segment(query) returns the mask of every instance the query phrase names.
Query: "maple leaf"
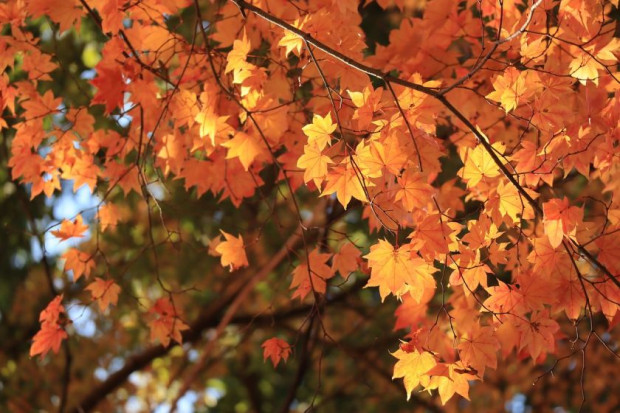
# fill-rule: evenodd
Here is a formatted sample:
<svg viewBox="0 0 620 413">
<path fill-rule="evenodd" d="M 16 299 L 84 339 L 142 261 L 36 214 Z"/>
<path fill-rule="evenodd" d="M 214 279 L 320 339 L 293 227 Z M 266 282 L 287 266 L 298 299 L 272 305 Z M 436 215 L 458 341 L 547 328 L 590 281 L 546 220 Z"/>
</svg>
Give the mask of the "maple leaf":
<svg viewBox="0 0 620 413">
<path fill-rule="evenodd" d="M 534 360 L 538 359 L 539 355 L 545 351 L 549 353 L 553 353 L 555 349 L 555 338 L 554 334 L 559 330 L 559 326 L 557 322 L 551 319 L 547 310 L 543 310 L 532 314 L 529 322 L 522 322 L 516 325 L 521 334 L 519 350 L 526 348 L 531 356 Z"/>
<path fill-rule="evenodd" d="M 43 358 L 51 349 L 55 354 L 59 351 L 62 340 L 68 337 L 67 333 L 62 327 L 50 324 L 44 324 L 38 332 L 37 332 L 33 338 L 33 342 L 31 346 L 29 355 L 32 357 L 40 354 Z"/>
<path fill-rule="evenodd" d="M 480 181 L 497 177 L 500 175 L 500 170 L 491 156 L 482 144 L 478 144 L 474 149 L 467 151 L 464 160 L 464 165 L 462 171 L 462 178 L 467 181 L 467 187 L 471 188 L 477 185 Z M 504 153 L 504 145 L 499 142 L 492 145 L 494 149 L 500 153 Z"/>
<path fill-rule="evenodd" d="M 290 52 L 294 51 L 296 55 L 300 54 L 301 50 L 304 46 L 304 39 L 300 37 L 296 34 L 285 29 L 284 36 L 278 41 L 278 46 L 285 47 L 285 56 L 288 56 Z M 308 23 L 309 15 L 306 15 L 301 21 L 298 19 L 293 22 L 292 26 L 299 29 L 303 29 L 306 24 Z"/>
<path fill-rule="evenodd" d="M 469 374 L 469 370 L 461 361 L 454 363 L 438 363 L 426 373 L 432 377 L 427 389 L 438 389 L 442 405 L 452 398 L 455 393 L 469 400 L 469 380 L 475 379 L 475 375 Z"/>
<path fill-rule="evenodd" d="M 307 259 L 302 261 L 293 271 L 293 278 L 291 282 L 290 288 L 297 288 L 292 298 L 298 297 L 303 300 L 310 292 L 322 294 L 326 293 L 326 281 L 334 276 L 334 272 L 326 263 L 332 255 L 321 253 L 316 249 L 310 253 Z"/>
<path fill-rule="evenodd" d="M 105 110 L 108 114 L 118 107 L 122 107 L 124 99 L 124 88 L 123 73 L 118 65 L 108 65 L 102 60 L 96 67 L 98 76 L 91 81 L 92 85 L 96 87 L 97 91 L 94 96 L 92 102 L 93 104 L 100 103 L 105 104 Z"/>
<path fill-rule="evenodd" d="M 314 181 L 315 185 L 319 188 L 327 173 L 329 164 L 333 163 L 331 159 L 327 156 L 322 154 L 321 150 L 315 145 L 304 145 L 304 154 L 297 160 L 297 167 L 304 170 L 304 182 Z"/>
<path fill-rule="evenodd" d="M 426 258 L 436 257 L 441 254 L 447 254 L 450 250 L 450 244 L 453 237 L 453 230 L 448 223 L 443 222 L 441 216 L 437 214 L 432 214 L 427 216 L 418 224 L 415 232 L 410 235 L 412 242 L 411 244 L 413 248 L 418 249 L 421 255 Z"/>
<path fill-rule="evenodd" d="M 121 288 L 112 280 L 106 280 L 96 277 L 94 282 L 88 285 L 85 289 L 91 291 L 91 299 L 97 301 L 100 309 L 103 313 L 110 305 L 116 305 L 118 301 L 118 296 L 121 290 Z"/>
<path fill-rule="evenodd" d="M 404 172 L 402 177 L 398 178 L 398 182 L 401 188 L 396 192 L 395 199 L 397 201 L 401 200 L 405 208 L 409 211 L 413 211 L 414 208 L 422 208 L 429 202 L 434 191 L 432 187 L 426 182 L 424 176 L 420 173 L 410 170 Z"/>
<path fill-rule="evenodd" d="M 487 286 L 487 273 L 491 274 L 494 272 L 485 264 L 477 264 L 475 265 L 471 265 L 466 268 L 458 268 L 453 271 L 449 280 L 451 285 L 458 285 L 465 284 L 465 289 L 466 295 L 474 291 L 480 285 L 486 288 Z M 479 257 L 477 257 L 476 262 L 479 262 Z M 479 250 L 475 252 L 479 256 Z"/>
<path fill-rule="evenodd" d="M 373 89 L 371 85 L 370 87 L 365 87 L 362 92 L 347 90 L 348 93 L 353 103 L 357 108 L 354 113 L 352 119 L 358 119 L 358 128 L 362 129 L 366 128 L 370 123 L 374 116 L 374 114 L 381 107 L 380 103 L 383 93 L 383 88 Z"/>
<path fill-rule="evenodd" d="M 82 218 L 79 213 L 73 222 L 65 219 L 61 222 L 59 230 L 51 231 L 51 234 L 63 241 L 67 240 L 74 237 L 81 238 L 85 236 L 84 233 L 88 229 L 88 225 L 84 225 Z"/>
<path fill-rule="evenodd" d="M 329 111 L 325 117 L 315 114 L 313 117 L 313 122 L 301 128 L 308 138 L 308 144 L 317 146 L 322 151 L 327 145 L 331 143 L 331 134 L 336 130 L 337 126 L 331 119 L 331 114 Z"/>
<path fill-rule="evenodd" d="M 321 195 L 324 196 L 336 193 L 337 199 L 343 206 L 346 209 L 352 197 L 361 200 L 365 200 L 366 196 L 362 187 L 362 182 L 364 182 L 364 177 L 357 172 L 351 163 L 349 158 L 345 158 L 342 162 L 330 171 L 327 176 L 327 182 L 323 190 Z"/>
<path fill-rule="evenodd" d="M 598 85 L 599 78 L 598 71 L 599 63 L 589 55 L 584 54 L 575 57 L 570 63 L 569 66 L 570 71 L 570 75 L 578 80 L 582 85 L 586 84 L 587 80 L 591 80 L 595 85 Z"/>
<path fill-rule="evenodd" d="M 286 362 L 291 353 L 292 350 L 289 344 L 285 341 L 278 338 L 274 337 L 264 341 L 261 346 L 264 350 L 263 355 L 265 362 L 269 357 L 275 368 L 282 359 Z"/>
<path fill-rule="evenodd" d="M 497 352 L 499 349 L 499 343 L 492 328 L 476 325 L 472 331 L 462 337 L 458 347 L 460 357 L 464 364 L 472 367 L 477 370 L 480 377 L 484 376 L 484 371 L 486 367 L 497 368 Z"/>
<path fill-rule="evenodd" d="M 213 110 L 205 104 L 205 109 L 197 113 L 194 120 L 200 125 L 199 132 L 200 137 L 204 137 L 208 136 L 212 146 L 216 146 L 216 136 L 225 134 L 231 131 L 230 125 L 227 122 L 230 116 L 217 116 Z"/>
<path fill-rule="evenodd" d="M 514 283 L 519 286 L 519 292 L 523 298 L 523 305 L 530 311 L 544 309 L 545 305 L 554 305 L 557 301 L 557 296 L 555 292 L 557 288 L 556 280 L 549 277 L 540 276 L 540 274 L 535 272 L 524 271 L 520 273 Z"/>
<path fill-rule="evenodd" d="M 527 77 L 531 77 L 530 71 L 520 71 L 512 66 L 505 70 L 503 75 L 498 75 L 493 83 L 495 91 L 487 95 L 487 98 L 501 103 L 506 112 L 516 109 L 520 100 L 524 100 L 528 98 L 532 95 L 532 90 L 529 84 L 533 81 Z"/>
<path fill-rule="evenodd" d="M 431 379 L 428 373 L 437 363 L 433 355 L 427 352 L 419 352 L 415 350 L 408 352 L 398 349 L 392 355 L 399 360 L 395 365 L 392 379 L 399 378 L 403 378 L 408 400 L 410 399 L 413 389 L 420 385 L 427 388 L 430 384 Z"/>
<path fill-rule="evenodd" d="M 526 206 L 515 186 L 511 184 L 505 184 L 504 182 L 500 182 L 497 188 L 497 195 L 499 199 L 499 210 L 502 214 L 507 215 L 512 219 L 513 223 L 519 222 L 519 218 Z"/>
<path fill-rule="evenodd" d="M 579 279 L 579 275 L 575 272 L 573 267 L 571 266 L 570 271 L 562 272 L 558 278 L 557 276 L 556 293 L 557 300 L 555 308 L 563 309 L 569 319 L 574 320 L 579 319 L 581 313 L 586 307 L 586 298 L 584 294 L 584 288 Z"/>
<path fill-rule="evenodd" d="M 106 0 L 104 4 L 100 11 L 102 19 L 102 31 L 105 33 L 110 33 L 115 34 L 123 28 L 124 13 L 122 9 L 123 4 L 121 0 Z"/>
<path fill-rule="evenodd" d="M 34 118 L 42 117 L 56 112 L 62 101 L 62 98 L 54 98 L 53 90 L 47 90 L 43 96 L 38 96 L 20 104 L 26 111 L 29 117 Z"/>
<path fill-rule="evenodd" d="M 582 220 L 583 212 L 580 208 L 570 205 L 569 201 L 566 197 L 561 200 L 557 199 L 553 199 L 543 204 L 544 218 L 544 226 L 545 234 L 548 236 L 550 245 L 556 249 L 562 242 L 564 235 L 571 236 L 576 228 L 577 224 Z"/>
<path fill-rule="evenodd" d="M 369 141 L 363 140 L 357 145 L 355 152 L 354 159 L 360 170 L 363 175 L 369 178 L 377 178 L 382 176 L 383 169 L 386 164 L 385 146 L 381 142 L 374 140 Z M 398 168 L 399 171 L 402 164 L 401 162 Z"/>
<path fill-rule="evenodd" d="M 243 132 L 237 132 L 232 139 L 221 145 L 229 149 L 226 158 L 227 159 L 238 157 L 245 170 L 247 171 L 254 160 L 258 156 L 263 152 L 263 144 L 254 137 Z"/>
<path fill-rule="evenodd" d="M 227 64 L 225 69 L 225 73 L 229 73 L 232 71 L 239 71 L 245 69 L 247 66 L 246 60 L 247 56 L 251 49 L 251 44 L 247 37 L 247 34 L 244 28 L 243 33 L 243 39 L 237 39 L 233 42 L 233 46 L 232 50 L 228 53 L 227 58 Z"/>
<path fill-rule="evenodd" d="M 342 277 L 346 278 L 352 272 L 358 269 L 360 264 L 359 261 L 361 254 L 360 250 L 350 242 L 345 242 L 340 248 L 339 253 L 334 254 L 332 262 L 332 269 L 338 271 Z"/>
<path fill-rule="evenodd" d="M 91 272 L 95 267 L 95 262 L 91 254 L 74 248 L 69 248 L 61 257 L 65 260 L 64 271 L 73 271 L 73 281 L 76 282 L 82 275 L 89 276 Z"/>
<path fill-rule="evenodd" d="M 609 269 L 615 273 L 620 273 L 620 249 L 616 247 L 620 244 L 620 232 L 616 231 L 613 231 L 602 236 L 596 239 L 595 244 L 599 249 L 598 257 L 602 263 L 604 263 Z"/>
<path fill-rule="evenodd" d="M 40 314 L 39 319 L 41 323 L 41 328 L 35 335 L 30 350 L 30 357 L 40 354 L 43 358 L 51 349 L 55 354 L 59 351 L 62 340 L 68 337 L 64 327 L 69 321 L 66 316 L 65 309 L 62 303 L 63 295 L 59 295 L 54 298 Z"/>
<path fill-rule="evenodd" d="M 40 323 L 57 324 L 61 318 L 65 313 L 65 309 L 62 304 L 63 294 L 56 296 L 40 314 L 39 319 Z"/>
<path fill-rule="evenodd" d="M 114 204 L 110 203 L 106 203 L 99 208 L 97 212 L 97 216 L 99 220 L 101 232 L 105 230 L 115 228 L 120 219 L 120 211 L 119 207 Z"/>
<path fill-rule="evenodd" d="M 382 302 L 389 293 L 399 296 L 408 291 L 415 300 L 419 302 L 427 289 L 435 289 L 435 282 L 431 274 L 436 270 L 419 257 L 411 258 L 411 249 L 408 244 L 396 249 L 387 240 L 380 240 L 377 244 L 371 246 L 369 254 L 365 256 L 371 269 L 371 275 L 366 287 L 378 286 Z"/>
<path fill-rule="evenodd" d="M 152 342 L 159 341 L 165 347 L 169 346 L 171 339 L 182 345 L 182 332 L 190 327 L 181 320 L 171 300 L 165 296 L 156 301 L 154 305 L 149 309 L 149 313 L 157 317 L 148 322 L 150 329 L 150 338 Z"/>
<path fill-rule="evenodd" d="M 533 271 L 536 273 L 543 271 L 548 274 L 560 273 L 564 271 L 568 271 L 571 264 L 569 258 L 564 249 L 558 249 L 552 246 L 548 237 L 544 236 L 541 238 L 532 239 L 532 243 L 534 247 L 533 251 L 527 256 L 528 260 L 534 264 Z"/>
<path fill-rule="evenodd" d="M 80 19 L 84 13 L 84 11 L 77 0 L 48 0 L 46 1 L 33 1 L 26 3 L 31 13 L 38 16 L 44 14 L 50 17 L 54 22 L 59 23 L 60 32 L 63 32 L 75 26 L 79 30 L 79 23 Z"/>
<path fill-rule="evenodd" d="M 501 281 L 498 281 L 499 285 L 487 288 L 487 292 L 491 295 L 484 301 L 484 306 L 495 313 L 519 313 L 523 311 L 524 303 L 523 305 L 524 298 L 520 291 L 511 285 L 505 283 Z"/>
<path fill-rule="evenodd" d="M 232 235 L 220 230 L 225 239 L 226 240 L 220 243 L 215 247 L 215 251 L 221 255 L 221 265 L 224 267 L 229 267 L 230 272 L 231 272 L 242 267 L 246 267 L 249 265 L 245 251 L 245 247 L 243 239 L 241 235 L 236 238 Z"/>
</svg>

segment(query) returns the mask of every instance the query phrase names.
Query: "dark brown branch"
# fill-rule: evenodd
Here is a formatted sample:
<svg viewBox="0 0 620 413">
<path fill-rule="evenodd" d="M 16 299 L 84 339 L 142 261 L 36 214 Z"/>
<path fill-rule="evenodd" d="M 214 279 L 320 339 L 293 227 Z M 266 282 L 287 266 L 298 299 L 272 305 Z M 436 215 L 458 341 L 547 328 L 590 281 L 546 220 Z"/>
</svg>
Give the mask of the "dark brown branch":
<svg viewBox="0 0 620 413">
<path fill-rule="evenodd" d="M 290 411 L 290 406 L 295 398 L 298 389 L 302 382 L 310 363 L 313 343 L 311 337 L 314 330 L 314 323 L 317 316 L 317 312 L 313 312 L 308 326 L 303 338 L 302 345 L 301 343 L 302 349 L 297 370 L 295 376 L 280 410 L 281 413 L 285 413 Z"/>
</svg>

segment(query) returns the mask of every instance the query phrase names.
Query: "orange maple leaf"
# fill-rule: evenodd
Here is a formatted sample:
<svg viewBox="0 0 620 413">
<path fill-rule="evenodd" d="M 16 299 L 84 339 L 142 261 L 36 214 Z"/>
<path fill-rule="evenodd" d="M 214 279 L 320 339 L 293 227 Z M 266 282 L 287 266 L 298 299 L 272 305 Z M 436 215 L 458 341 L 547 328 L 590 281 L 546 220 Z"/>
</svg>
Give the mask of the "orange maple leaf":
<svg viewBox="0 0 620 413">
<path fill-rule="evenodd" d="M 52 300 L 44 310 L 40 312 L 39 320 L 41 323 L 41 329 L 37 332 L 33 338 L 33 342 L 30 349 L 30 358 L 40 353 L 43 358 L 52 349 L 56 354 L 59 350 L 62 340 L 69 337 L 63 327 L 71 321 L 67 319 L 64 306 L 62 304 L 63 295 L 59 295 Z"/>
<path fill-rule="evenodd" d="M 332 262 L 332 269 L 338 271 L 342 277 L 348 277 L 350 273 L 359 268 L 361 253 L 357 247 L 350 242 L 345 242 L 341 247 L 338 253 L 334 254 Z"/>
<path fill-rule="evenodd" d="M 431 275 L 436 270 L 419 257 L 412 258 L 411 248 L 408 244 L 396 249 L 387 240 L 380 240 L 377 244 L 371 246 L 370 251 L 365 257 L 371 270 L 371 275 L 366 287 L 378 286 L 382 300 L 391 293 L 399 297 L 409 291 L 412 297 L 419 302 L 427 289 L 435 289 L 435 281 Z"/>
<path fill-rule="evenodd" d="M 99 225 L 102 232 L 106 231 L 107 229 L 111 229 L 115 227 L 120 219 L 120 208 L 113 204 L 109 203 L 103 205 L 99 208 L 97 212 L 97 216 L 99 220 Z"/>
<path fill-rule="evenodd" d="M 51 349 L 55 354 L 59 351 L 62 340 L 68 337 L 67 333 L 62 327 L 49 324 L 43 324 L 40 329 L 33 338 L 33 342 L 31 346 L 29 355 L 32 357 L 40 353 L 43 358 Z"/>
<path fill-rule="evenodd" d="M 245 170 L 247 171 L 254 160 L 258 156 L 265 150 L 264 144 L 257 138 L 246 133 L 238 131 L 232 139 L 221 145 L 229 149 L 226 158 L 227 159 L 238 157 Z"/>
<path fill-rule="evenodd" d="M 358 129 L 365 129 L 370 123 L 373 118 L 375 112 L 379 110 L 381 106 L 381 101 L 383 93 L 383 88 L 374 89 L 370 86 L 364 88 L 362 92 L 352 91 L 347 91 L 353 103 L 357 109 L 356 109 L 352 118 L 358 120 Z"/>
<path fill-rule="evenodd" d="M 477 378 L 468 372 L 471 371 L 462 362 L 458 361 L 455 363 L 439 363 L 427 372 L 431 379 L 428 389 L 437 389 L 439 393 L 442 405 L 445 405 L 448 400 L 456 393 L 469 400 L 469 381 Z"/>
<path fill-rule="evenodd" d="M 441 254 L 447 254 L 450 250 L 450 244 L 454 237 L 454 230 L 450 225 L 459 225 L 456 223 L 449 223 L 443 222 L 442 217 L 438 214 L 433 214 L 425 217 L 418 225 L 415 232 L 410 235 L 412 247 L 419 250 L 420 254 L 427 259 L 434 258 Z"/>
<path fill-rule="evenodd" d="M 400 187 L 395 196 L 396 201 L 400 200 L 408 211 L 413 211 L 414 208 L 421 208 L 427 205 L 430 200 L 434 190 L 426 181 L 426 180 L 422 174 L 410 169 L 403 173 L 402 177 L 398 178 L 398 183 Z"/>
<path fill-rule="evenodd" d="M 166 348 L 170 343 L 171 339 L 182 345 L 182 332 L 190 327 L 181 320 L 177 311 L 170 299 L 166 297 L 162 297 L 156 301 L 154 305 L 149 309 L 149 313 L 155 315 L 155 318 L 148 322 L 150 329 L 150 338 L 153 343 L 157 340 Z"/>
<path fill-rule="evenodd" d="M 73 271 L 73 281 L 76 282 L 84 274 L 87 278 L 96 265 L 91 254 L 74 248 L 70 248 L 61 256 L 65 260 L 64 271 Z"/>
<path fill-rule="evenodd" d="M 555 350 L 555 333 L 559 330 L 559 326 L 557 322 L 550 318 L 547 310 L 543 310 L 532 314 L 529 322 L 521 322 L 517 324 L 517 329 L 521 333 L 519 350 L 526 348 L 533 359 L 536 360 L 544 352 L 553 353 Z"/>
<path fill-rule="evenodd" d="M 247 37 L 247 34 L 244 28 L 243 33 L 243 38 L 234 40 L 232 50 L 228 53 L 227 58 L 227 64 L 225 70 L 226 75 L 232 71 L 236 72 L 243 70 L 247 70 L 248 64 L 246 61 L 247 56 L 251 49 L 251 44 Z M 239 76 L 235 74 L 235 77 Z"/>
<path fill-rule="evenodd" d="M 224 267 L 229 267 L 230 272 L 231 272 L 242 267 L 246 267 L 249 265 L 245 251 L 245 247 L 243 239 L 240 234 L 237 239 L 232 235 L 220 230 L 225 239 L 226 240 L 220 243 L 215 247 L 215 251 L 221 255 L 221 265 Z"/>
<path fill-rule="evenodd" d="M 480 377 L 484 377 L 484 371 L 486 367 L 497 368 L 497 352 L 500 348 L 499 343 L 492 328 L 490 327 L 476 325 L 472 331 L 462 337 L 458 347 L 460 357 L 464 364 L 473 367 L 478 373 Z"/>
<path fill-rule="evenodd" d="M 274 337 L 264 341 L 261 346 L 264 350 L 263 354 L 265 362 L 269 357 L 272 362 L 274 367 L 276 367 L 282 359 L 286 362 L 291 353 L 292 350 L 289 344 L 285 341 L 278 338 Z"/>
<path fill-rule="evenodd" d="M 212 108 L 205 104 L 205 109 L 197 113 L 194 120 L 200 125 L 199 130 L 200 137 L 204 137 L 208 136 L 212 146 L 216 146 L 216 136 L 223 135 L 233 130 L 227 122 L 229 116 L 217 116 Z"/>
<path fill-rule="evenodd" d="M 484 303 L 484 306 L 495 313 L 515 313 L 519 314 L 523 312 L 524 308 L 524 304 L 523 303 L 524 299 L 519 289 L 515 288 L 515 287 L 505 283 L 500 280 L 498 286 L 489 287 L 486 289 L 490 296 Z"/>
<path fill-rule="evenodd" d="M 315 249 L 310 254 L 307 259 L 302 261 L 293 271 L 293 277 L 290 288 L 297 288 L 292 298 L 298 297 L 303 300 L 311 291 L 322 294 L 326 293 L 326 281 L 334 276 L 334 271 L 325 263 L 331 258 L 331 254 L 324 254 Z"/>
<path fill-rule="evenodd" d="M 524 100 L 532 96 L 532 87 L 528 85 L 534 81 L 527 78 L 532 76 L 532 72 L 526 71 L 519 71 L 513 65 L 504 71 L 503 75 L 497 76 L 493 83 L 495 91 L 487 95 L 487 98 L 499 102 L 506 112 L 516 109 L 520 100 Z"/>
<path fill-rule="evenodd" d="M 562 242 L 564 235 L 570 236 L 573 235 L 576 228 L 583 218 L 583 210 L 575 206 L 571 206 L 567 198 L 561 199 L 553 199 L 543 204 L 544 218 L 543 222 L 545 234 L 549 237 L 549 242 L 553 248 L 557 248 Z"/>
<path fill-rule="evenodd" d="M 110 305 L 116 305 L 118 301 L 118 296 L 121 290 L 121 288 L 112 280 L 106 280 L 96 277 L 94 282 L 88 285 L 85 289 L 91 291 L 91 299 L 97 301 L 101 311 L 105 311 Z"/>
<path fill-rule="evenodd" d="M 105 104 L 105 112 L 109 114 L 117 107 L 122 107 L 124 100 L 124 89 L 123 73 L 120 66 L 107 63 L 103 59 L 96 67 L 97 73 L 97 77 L 91 80 L 92 85 L 96 87 L 97 91 L 92 100 L 92 104 L 100 103 Z"/>
<path fill-rule="evenodd" d="M 52 235 L 64 241 L 71 238 L 76 237 L 80 238 L 84 237 L 84 232 L 88 229 L 88 225 L 84 225 L 81 215 L 77 215 L 74 221 L 69 221 L 65 219 L 61 222 L 60 229 L 58 230 L 51 231 Z"/>
</svg>

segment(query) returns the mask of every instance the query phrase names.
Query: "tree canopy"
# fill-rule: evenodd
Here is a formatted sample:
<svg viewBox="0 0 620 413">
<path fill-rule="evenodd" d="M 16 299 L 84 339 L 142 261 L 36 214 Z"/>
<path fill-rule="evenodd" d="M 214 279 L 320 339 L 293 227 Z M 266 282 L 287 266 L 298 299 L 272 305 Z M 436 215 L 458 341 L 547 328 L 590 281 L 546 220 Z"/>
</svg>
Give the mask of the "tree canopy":
<svg viewBox="0 0 620 413">
<path fill-rule="evenodd" d="M 620 409 L 620 386 L 614 379 L 620 356 L 620 162 L 620 14 L 617 1 L 603 0 L 10 0 L 0 3 L 0 107 L 0 214 L 2 225 L 0 269 L 0 411 L 256 411 L 516 411 L 530 406 L 534 411 L 611 411 Z"/>
</svg>

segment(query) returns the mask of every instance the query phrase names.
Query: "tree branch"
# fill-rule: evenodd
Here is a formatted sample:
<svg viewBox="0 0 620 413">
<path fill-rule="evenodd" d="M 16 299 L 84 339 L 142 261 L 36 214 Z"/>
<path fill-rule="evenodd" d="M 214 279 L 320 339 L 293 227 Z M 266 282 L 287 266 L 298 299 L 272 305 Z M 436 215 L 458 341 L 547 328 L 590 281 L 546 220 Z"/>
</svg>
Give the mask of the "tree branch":
<svg viewBox="0 0 620 413">
<path fill-rule="evenodd" d="M 164 347 L 160 345 L 154 346 L 126 359 L 125 365 L 119 370 L 109 376 L 106 380 L 96 387 L 69 411 L 76 413 L 91 411 L 109 394 L 124 383 L 133 372 L 146 368 L 154 359 L 165 355 L 178 344 L 173 341 L 169 347 Z M 193 343 L 200 340 L 204 331 L 217 326 L 222 318 L 222 313 L 239 292 L 240 288 L 236 288 L 211 305 L 190 325 L 190 329 L 183 333 L 183 343 Z M 290 308 L 275 313 L 257 314 L 241 314 L 231 319 L 229 324 L 235 324 L 270 325 L 276 322 L 305 314 L 313 308 L 314 303 L 301 306 Z M 327 300 L 327 304 L 331 305 L 341 301 L 349 295 L 362 287 L 366 280 L 359 280 L 346 290 Z M 242 279 L 241 286 L 245 285 L 248 278 L 254 276 L 254 272 L 248 271 L 247 276 Z"/>
</svg>

